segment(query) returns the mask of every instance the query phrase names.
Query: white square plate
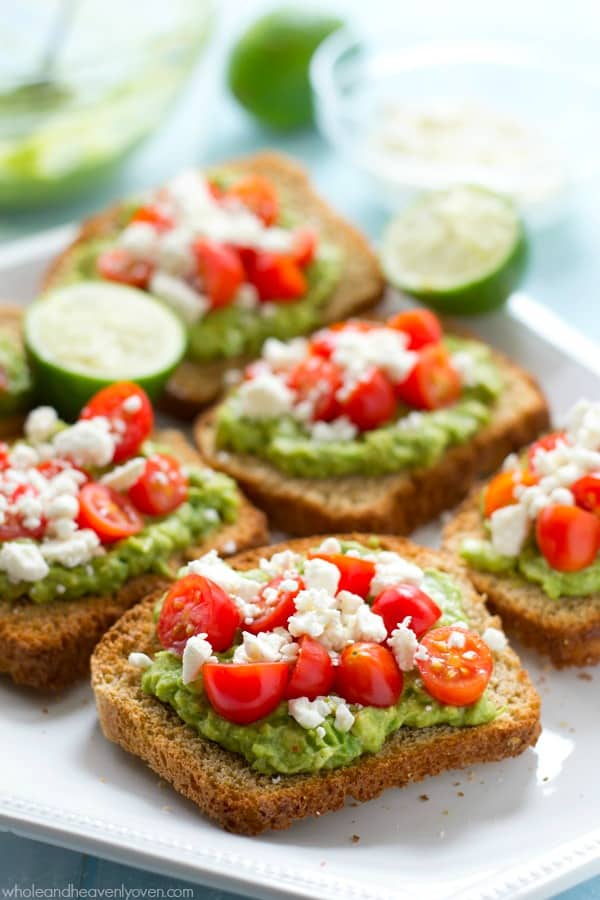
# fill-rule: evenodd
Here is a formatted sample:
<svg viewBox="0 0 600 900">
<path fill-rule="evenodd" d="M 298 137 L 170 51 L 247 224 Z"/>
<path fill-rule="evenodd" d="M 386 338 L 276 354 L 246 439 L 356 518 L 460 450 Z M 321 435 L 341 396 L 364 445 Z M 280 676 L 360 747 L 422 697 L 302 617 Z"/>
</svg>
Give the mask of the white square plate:
<svg viewBox="0 0 600 900">
<path fill-rule="evenodd" d="M 557 673 L 525 651 L 524 659 L 542 695 L 544 731 L 535 749 L 514 760 L 448 773 L 402 790 L 390 790 L 364 806 L 349 804 L 343 811 L 299 824 L 284 832 L 249 839 L 225 833 L 210 823 L 137 760 L 102 739 L 90 690 L 86 684 L 50 701 L 1 681 L 0 690 L 3 729 L 0 745 L 0 826 L 15 832 L 169 874 L 259 897 L 305 897 L 389 900 L 396 898 L 483 900 L 546 896 L 600 871 L 600 733 L 598 726 L 600 671 Z M 562 322 L 525 296 L 514 296 L 507 311 L 468 325 L 535 373 L 551 399 L 557 422 L 580 395 L 600 398 L 600 351 Z M 1 296 L 27 302 L 34 294 L 43 267 L 72 235 L 68 227 L 12 246 L 0 253 Z M 417 537 L 435 544 L 437 528 L 428 528 Z"/>
</svg>

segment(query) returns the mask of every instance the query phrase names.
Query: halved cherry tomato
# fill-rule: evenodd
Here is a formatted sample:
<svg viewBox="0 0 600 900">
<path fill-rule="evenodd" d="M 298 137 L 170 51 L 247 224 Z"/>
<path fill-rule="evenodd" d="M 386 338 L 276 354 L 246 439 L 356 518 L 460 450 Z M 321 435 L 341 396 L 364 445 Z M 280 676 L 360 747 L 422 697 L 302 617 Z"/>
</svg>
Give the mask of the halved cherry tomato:
<svg viewBox="0 0 600 900">
<path fill-rule="evenodd" d="M 548 434 L 531 444 L 528 450 L 528 466 L 531 471 L 535 472 L 535 456 L 539 450 L 548 451 L 554 450 L 559 442 L 566 440 L 566 431 L 560 431 Z"/>
<path fill-rule="evenodd" d="M 152 432 L 154 421 L 153 409 L 148 397 L 143 389 L 131 382 L 118 382 L 101 390 L 93 396 L 81 412 L 80 419 L 84 420 L 97 417 L 105 417 L 110 421 L 116 440 L 114 462 L 120 462 L 134 455 Z"/>
<path fill-rule="evenodd" d="M 147 459 L 145 469 L 141 477 L 130 489 L 128 493 L 130 499 L 140 512 L 153 516 L 163 516 L 178 508 L 187 498 L 189 489 L 188 481 L 183 472 L 180 463 L 173 457 L 167 454 L 157 453 Z"/>
<path fill-rule="evenodd" d="M 307 228 L 301 228 L 294 234 L 292 255 L 296 263 L 303 269 L 312 262 L 315 256 L 318 238 L 316 233 L 313 229 Z"/>
<path fill-rule="evenodd" d="M 340 412 L 340 404 L 335 395 L 342 384 L 342 373 L 338 366 L 330 361 L 317 356 L 309 356 L 292 368 L 287 377 L 287 384 L 296 394 L 299 401 L 306 401 L 312 405 L 314 420 L 330 421 L 338 416 Z"/>
<path fill-rule="evenodd" d="M 363 320 L 350 320 L 336 323 L 316 333 L 310 340 L 310 349 L 311 353 L 327 358 L 331 357 L 335 347 L 336 337 L 340 332 L 349 331 L 367 332 L 382 326 L 380 324 Z"/>
<path fill-rule="evenodd" d="M 464 644 L 460 646 L 452 646 L 451 635 L 459 630 L 452 626 L 444 626 L 430 631 L 423 637 L 421 644 L 427 651 L 425 658 L 417 657 L 416 663 L 425 688 L 432 697 L 441 703 L 456 706 L 467 706 L 476 702 L 483 694 L 490 679 L 493 668 L 493 658 L 487 645 L 479 635 L 469 630 L 460 629 L 460 634 L 464 636 Z"/>
<path fill-rule="evenodd" d="M 249 255 L 245 258 L 246 276 L 248 281 L 255 286 L 261 302 L 274 301 L 280 302 L 292 301 L 305 294 L 308 286 L 305 276 L 295 259 L 291 256 L 266 252 L 257 252 Z"/>
<path fill-rule="evenodd" d="M 418 353 L 418 359 L 407 379 L 398 386 L 397 391 L 400 400 L 408 405 L 418 409 L 426 409 L 433 410 L 453 404 L 459 398 L 461 391 L 461 382 L 459 374 L 452 365 L 448 352 L 441 344 L 430 344 L 423 347 Z"/>
<path fill-rule="evenodd" d="M 300 637 L 298 654 L 286 692 L 286 698 L 291 699 L 301 697 L 307 697 L 310 701 L 319 696 L 325 696 L 329 694 L 333 686 L 335 675 L 334 666 L 328 653 L 323 645 L 308 635 Z"/>
<path fill-rule="evenodd" d="M 150 224 L 159 232 L 164 232 L 174 227 L 174 222 L 171 216 L 162 208 L 156 204 L 145 204 L 138 208 L 132 217 L 131 222 L 140 222 Z"/>
<path fill-rule="evenodd" d="M 32 538 L 38 540 L 43 536 L 47 523 L 44 516 L 40 517 L 39 524 L 32 528 L 25 526 L 24 521 L 27 517 L 16 511 L 9 509 L 12 505 L 18 502 L 20 498 L 29 497 L 34 498 L 38 497 L 38 492 L 31 484 L 19 484 L 6 498 L 9 508 L 4 514 L 3 521 L 0 525 L 0 542 L 15 540 L 19 538 Z"/>
<path fill-rule="evenodd" d="M 4 442 L 0 442 L 0 472 L 10 467 L 10 462 L 9 457 L 10 449 L 8 444 Z"/>
<path fill-rule="evenodd" d="M 575 506 L 553 505 L 542 509 L 537 518 L 536 537 L 539 548 L 551 568 L 566 572 L 578 571 L 592 564 L 600 546 L 600 519 L 594 514 Z"/>
<path fill-rule="evenodd" d="M 371 582 L 375 574 L 375 565 L 373 561 L 338 553 L 323 553 L 312 551 L 307 554 L 308 559 L 320 558 L 336 566 L 340 572 L 340 579 L 338 591 L 349 591 L 364 598 L 368 597 Z"/>
<path fill-rule="evenodd" d="M 442 339 L 443 331 L 439 318 L 431 311 L 424 309 L 412 309 L 400 313 L 388 320 L 387 326 L 405 333 L 408 338 L 408 349 L 417 350 L 426 345 L 438 343 Z"/>
<path fill-rule="evenodd" d="M 245 277 L 244 269 L 238 253 L 233 247 L 207 239 L 201 238 L 194 242 L 192 249 L 197 261 L 198 274 L 201 280 L 202 290 L 209 298 L 213 308 L 219 308 L 229 305 L 235 298 L 237 291 L 244 281 Z"/>
<path fill-rule="evenodd" d="M 442 613 L 440 608 L 430 596 L 412 584 L 407 583 L 386 589 L 379 594 L 372 605 L 372 611 L 382 617 L 389 635 L 408 616 L 412 617 L 409 626 L 419 638 L 437 622 Z"/>
<path fill-rule="evenodd" d="M 63 472 L 75 470 L 79 473 L 84 476 L 86 481 L 89 481 L 89 475 L 84 470 L 67 460 L 59 458 L 54 458 L 43 461 L 36 466 L 37 470 L 46 478 L 50 480 Z"/>
<path fill-rule="evenodd" d="M 600 515 L 600 474 L 591 474 L 581 478 L 571 485 L 570 489 L 574 496 L 576 505 L 581 508 Z"/>
<path fill-rule="evenodd" d="M 194 635 L 204 633 L 216 652 L 226 651 L 231 646 L 236 632 L 242 621 L 241 613 L 231 597 L 218 585 L 206 577 L 196 574 L 188 574 L 176 582 L 170 589 L 163 603 L 157 627 L 158 637 L 163 647 L 182 653 L 188 638 Z"/>
<path fill-rule="evenodd" d="M 335 677 L 335 689 L 347 702 L 378 707 L 386 707 L 394 705 L 400 697 L 403 687 L 403 677 L 390 650 L 378 644 L 366 642 L 357 642 L 345 648 L 341 655 Z"/>
<path fill-rule="evenodd" d="M 203 684 L 209 701 L 218 714 L 229 721 L 239 724 L 248 724 L 263 718 L 270 714 L 284 698 L 289 675 L 289 664 L 285 662 L 231 663 L 207 663 L 203 666 Z"/>
<path fill-rule="evenodd" d="M 117 247 L 106 250 L 99 255 L 97 262 L 97 269 L 102 278 L 142 289 L 147 288 L 154 271 L 154 265 L 146 261 L 133 259 L 125 249 Z"/>
<path fill-rule="evenodd" d="M 343 411 L 359 430 L 366 431 L 379 427 L 390 420 L 396 412 L 397 404 L 394 387 L 387 375 L 378 368 L 372 368 L 366 375 L 359 380 L 349 395 L 341 404 Z"/>
<path fill-rule="evenodd" d="M 88 528 L 96 532 L 102 543 L 108 544 L 135 535 L 143 529 L 144 525 L 143 518 L 128 499 L 111 488 L 98 482 L 89 482 L 81 488 L 78 496 L 79 504 L 78 524 L 82 528 Z"/>
<path fill-rule="evenodd" d="M 273 224 L 277 219 L 279 212 L 279 203 L 277 193 L 272 183 L 261 175 L 250 174 L 241 178 L 226 190 L 226 196 L 236 198 L 268 226 Z"/>
<path fill-rule="evenodd" d="M 278 627 L 285 627 L 291 615 L 295 613 L 296 609 L 294 601 L 299 592 L 303 589 L 303 583 L 300 577 L 291 579 L 284 576 L 277 576 L 262 588 L 258 596 L 253 602 L 261 608 L 261 615 L 254 619 L 252 623 L 244 625 L 244 629 L 255 635 L 264 631 L 271 631 Z M 297 587 L 291 590 L 280 590 L 282 582 L 291 580 L 296 581 Z"/>
<path fill-rule="evenodd" d="M 517 485 L 531 486 L 537 483 L 539 478 L 528 469 L 521 471 L 508 471 L 499 473 L 490 481 L 485 490 L 484 499 L 484 517 L 490 517 L 496 510 L 516 503 L 515 489 Z"/>
</svg>

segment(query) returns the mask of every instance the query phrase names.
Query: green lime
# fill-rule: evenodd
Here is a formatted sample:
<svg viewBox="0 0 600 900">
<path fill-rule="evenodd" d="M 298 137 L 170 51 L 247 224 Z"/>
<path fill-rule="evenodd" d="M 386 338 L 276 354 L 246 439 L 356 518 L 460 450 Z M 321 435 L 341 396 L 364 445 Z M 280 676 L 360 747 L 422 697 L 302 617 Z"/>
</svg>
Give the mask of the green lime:
<svg viewBox="0 0 600 900">
<path fill-rule="evenodd" d="M 234 46 L 229 63 L 228 80 L 231 91 L 243 107 L 266 125 L 274 129 L 289 130 L 307 125 L 313 121 L 312 94 L 308 74 L 311 57 L 320 43 L 343 23 L 337 18 L 295 8 L 283 8 L 261 17 L 245 31 Z"/>
<path fill-rule="evenodd" d="M 384 271 L 391 284 L 443 313 L 460 314 L 475 314 L 490 311 L 502 305 L 517 285 L 523 273 L 527 255 L 527 244 L 523 224 L 514 204 L 507 198 L 478 187 L 460 186 L 450 189 L 421 195 L 389 224 L 383 236 L 380 256 Z"/>
<path fill-rule="evenodd" d="M 73 419 L 93 394 L 110 383 L 121 380 L 134 381 L 143 387 L 152 399 L 157 398 L 166 382 L 182 358 L 186 348 L 186 333 L 183 325 L 175 315 L 158 301 L 139 290 L 106 282 L 84 281 L 49 292 L 27 309 L 24 322 L 25 345 L 32 365 L 38 401 L 54 406 L 66 419 Z"/>
</svg>

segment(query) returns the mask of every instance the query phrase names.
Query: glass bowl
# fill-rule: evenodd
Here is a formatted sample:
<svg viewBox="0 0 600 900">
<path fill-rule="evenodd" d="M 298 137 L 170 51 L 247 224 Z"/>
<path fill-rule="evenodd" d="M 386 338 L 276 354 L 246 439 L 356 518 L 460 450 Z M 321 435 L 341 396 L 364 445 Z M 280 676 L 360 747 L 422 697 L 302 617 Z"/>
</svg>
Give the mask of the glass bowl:
<svg viewBox="0 0 600 900">
<path fill-rule="evenodd" d="M 20 208 L 39 205 L 67 197 L 107 175 L 159 123 L 190 74 L 206 42 L 212 19 L 213 3 L 208 0 L 145 0 L 144 4 L 118 2 L 114 0 L 19 0 L 5 16 L 0 37 L 0 208 Z"/>
<path fill-rule="evenodd" d="M 444 189 L 457 184 L 476 184 L 511 196 L 532 224 L 545 224 L 567 208 L 571 190 L 600 175 L 599 136 L 600 80 L 558 63 L 542 51 L 531 47 L 490 42 L 430 42 L 408 47 L 388 37 L 368 43 L 346 30 L 334 34 L 321 45 L 312 60 L 311 75 L 317 118 L 322 134 L 370 178 L 378 201 L 385 207 L 396 208 L 420 190 Z M 463 160 L 456 145 L 449 152 L 447 134 L 423 150 L 413 143 L 411 152 L 382 151 L 382 133 L 387 132 L 396 112 L 408 119 L 435 111 L 453 114 L 467 106 L 470 116 L 480 115 L 474 135 L 470 133 Z M 523 151 L 502 159 L 502 165 L 485 162 L 486 150 L 498 154 L 498 132 L 486 130 L 487 115 L 510 128 L 515 126 L 527 133 Z"/>
</svg>

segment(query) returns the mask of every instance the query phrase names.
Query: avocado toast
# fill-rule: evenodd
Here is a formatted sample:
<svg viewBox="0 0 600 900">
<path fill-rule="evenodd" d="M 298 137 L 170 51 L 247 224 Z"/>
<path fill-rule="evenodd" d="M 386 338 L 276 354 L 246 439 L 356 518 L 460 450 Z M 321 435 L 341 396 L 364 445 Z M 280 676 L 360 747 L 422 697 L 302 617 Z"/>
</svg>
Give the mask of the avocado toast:
<svg viewBox="0 0 600 900">
<path fill-rule="evenodd" d="M 460 565 L 446 555 L 417 547 L 405 540 L 357 534 L 333 538 L 312 537 L 241 554 L 228 561 L 243 579 L 263 577 L 273 620 L 272 574 L 300 567 L 303 574 L 287 626 L 271 632 L 279 637 L 279 652 L 271 653 L 264 633 L 234 638 L 235 651 L 208 657 L 219 636 L 203 633 L 189 639 L 181 659 L 182 643 L 172 649 L 178 633 L 172 618 L 172 600 L 168 594 L 159 613 L 160 590 L 130 611 L 103 638 L 92 657 L 92 681 L 104 735 L 144 761 L 226 830 L 249 835 L 290 826 L 297 819 L 339 809 L 349 797 L 364 802 L 392 786 L 402 786 L 448 769 L 515 756 L 534 743 L 539 733 L 539 699 L 513 651 L 507 648 L 497 619 L 490 617 Z M 283 700 L 258 722 L 243 708 L 226 707 L 225 694 L 214 691 L 215 674 L 256 669 L 261 660 L 279 671 L 289 663 L 292 673 Z M 467 692 L 436 701 L 426 667 L 432 647 L 458 647 L 476 681 L 458 679 Z M 390 671 L 379 696 L 361 696 L 359 684 L 342 678 L 350 651 L 374 653 Z M 186 580 L 211 576 L 231 591 L 241 591 L 217 560 L 209 555 L 191 564 L 175 591 L 181 599 Z M 390 624 L 391 607 L 383 611 L 381 595 L 367 603 L 353 591 L 389 594 L 388 588 L 397 582 L 414 616 Z M 327 591 L 338 592 L 338 622 L 319 631 L 305 606 Z M 315 644 L 332 664 L 334 681 L 315 682 L 316 656 L 308 670 L 303 657 Z M 249 605 L 243 605 L 244 627 L 255 633 L 261 625 L 248 619 Z M 371 566 L 371 589 L 366 583 L 354 566 Z M 384 645 L 351 642 L 385 638 L 386 629 L 392 636 Z M 323 587 L 336 571 L 343 573 L 336 584 Z M 291 589 L 279 576 L 278 589 Z M 213 626 L 202 619 L 203 632 Z M 279 595 L 274 608 L 281 611 Z"/>
<path fill-rule="evenodd" d="M 168 584 L 174 569 L 199 548 L 218 546 L 224 554 L 265 540 L 265 518 L 246 501 L 231 481 L 207 469 L 179 431 L 150 432 L 152 425 L 151 407 L 140 389 L 123 383 L 107 389 L 110 402 L 92 406 L 105 392 L 99 393 L 72 428 L 65 425 L 48 406 L 32 411 L 25 425 L 25 439 L 2 449 L 0 480 L 2 519 L 0 526 L 0 672 L 9 674 L 16 683 L 45 690 L 60 690 L 86 673 L 92 648 L 107 628 L 129 607 L 158 586 Z"/>
<path fill-rule="evenodd" d="M 589 665 L 600 662 L 600 476 L 600 406 L 581 400 L 572 410 L 566 429 L 548 434 L 530 446 L 527 452 L 507 459 L 503 468 L 486 486 L 475 489 L 444 529 L 444 547 L 466 562 L 471 580 L 477 589 L 486 595 L 491 608 L 500 615 L 508 631 L 513 633 L 525 644 L 548 656 L 556 667 Z"/>
<path fill-rule="evenodd" d="M 189 336 L 188 356 L 170 381 L 167 400 L 169 412 L 189 417 L 220 394 L 228 371 L 238 369 L 259 352 L 263 341 L 270 335 L 282 338 L 304 333 L 374 305 L 383 291 L 383 281 L 376 258 L 362 235 L 330 209 L 314 192 L 304 171 L 289 159 L 275 153 L 265 153 L 217 166 L 207 172 L 208 194 L 199 182 L 200 173 L 186 173 L 171 185 L 188 211 L 187 238 L 180 227 L 165 225 L 165 215 L 156 212 L 162 201 L 134 201 L 116 206 L 86 221 L 76 241 L 54 261 L 43 282 L 44 291 L 75 280 L 101 278 L 97 263 L 104 251 L 110 253 L 127 227 L 136 224 L 135 252 L 140 254 L 140 224 L 143 228 L 142 243 L 152 237 L 152 229 L 165 228 L 167 245 L 159 251 L 169 277 L 153 282 L 166 301 L 173 303 L 187 320 Z M 112 256 L 103 270 L 105 276 L 147 288 L 153 263 L 141 260 L 146 269 L 123 274 Z M 227 234 L 230 245 L 225 256 L 214 240 L 189 252 L 190 233 L 213 234 Z M 172 273 L 190 264 L 193 272 L 173 288 Z M 215 221 L 229 204 L 228 192 L 237 194 L 230 219 Z M 252 242 L 276 249 L 265 254 L 251 249 Z M 190 211 L 190 196 L 197 196 L 196 207 Z M 299 243 L 290 244 L 290 234 L 298 235 Z M 240 210 L 247 216 L 243 222 L 239 219 Z M 132 241 L 126 238 L 127 252 Z"/>
<path fill-rule="evenodd" d="M 262 360 L 247 369 L 242 383 L 218 406 L 199 417 L 195 430 L 197 445 L 207 462 L 233 476 L 276 526 L 295 534 L 370 528 L 381 533 L 405 534 L 459 502 L 479 475 L 493 471 L 507 453 L 535 438 L 548 424 L 547 403 L 535 381 L 521 369 L 485 344 L 442 332 L 442 326 L 433 314 L 423 310 L 410 310 L 387 321 L 351 320 L 316 333 L 310 340 L 265 343 Z"/>
</svg>

